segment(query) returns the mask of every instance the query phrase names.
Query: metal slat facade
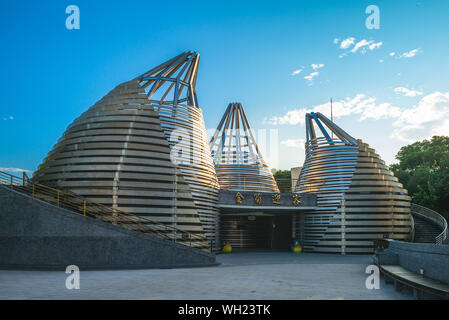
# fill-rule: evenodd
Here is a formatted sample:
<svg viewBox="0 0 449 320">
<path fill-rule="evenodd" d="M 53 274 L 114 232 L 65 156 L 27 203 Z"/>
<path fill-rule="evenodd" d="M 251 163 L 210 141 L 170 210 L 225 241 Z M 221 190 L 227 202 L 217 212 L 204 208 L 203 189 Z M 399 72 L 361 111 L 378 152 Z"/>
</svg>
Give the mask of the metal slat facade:
<svg viewBox="0 0 449 320">
<path fill-rule="evenodd" d="M 311 113 L 306 115 L 306 159 L 295 191 L 301 193 L 305 192 L 317 194 L 317 209 L 296 217 L 296 233 L 303 243 L 305 251 L 318 252 L 357 253 L 372 253 L 372 240 L 386 237 L 401 240 L 409 240 L 411 228 L 410 211 L 410 196 L 374 150 L 360 140 L 356 140 L 349 135 L 322 114 L 318 113 Z M 323 132 L 323 137 L 316 137 L 319 131 Z M 327 132 L 326 127 L 332 135 Z"/>
<path fill-rule="evenodd" d="M 199 55 L 193 52 L 185 52 L 132 80 L 119 85 L 74 121 L 58 141 L 35 173 L 33 179 L 37 182 L 72 191 L 101 204 L 138 215 L 144 224 L 145 217 L 197 234 L 204 235 L 207 239 L 200 247 L 216 246 L 218 222 L 218 183 L 209 148 L 202 113 L 197 101 L 195 89 L 199 59 Z M 189 143 L 181 151 L 172 133 L 178 130 Z"/>
</svg>

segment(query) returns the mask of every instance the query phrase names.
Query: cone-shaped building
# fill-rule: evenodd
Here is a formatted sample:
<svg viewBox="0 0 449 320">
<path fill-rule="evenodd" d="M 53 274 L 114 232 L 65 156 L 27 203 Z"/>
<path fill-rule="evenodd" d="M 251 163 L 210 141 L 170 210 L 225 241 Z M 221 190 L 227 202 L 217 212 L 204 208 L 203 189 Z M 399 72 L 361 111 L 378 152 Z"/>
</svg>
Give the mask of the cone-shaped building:
<svg viewBox="0 0 449 320">
<path fill-rule="evenodd" d="M 241 103 L 230 103 L 227 108 L 210 142 L 210 146 L 220 187 L 221 189 L 239 191 L 279 192 L 277 184 L 268 166 L 265 162 L 260 152 L 255 140 L 243 107 Z"/>
<path fill-rule="evenodd" d="M 70 125 L 35 173 L 33 178 L 40 183 L 48 184 L 77 193 L 99 203 L 138 215 L 143 223 L 146 217 L 194 233 L 206 236 L 205 247 L 214 242 L 218 223 L 217 201 L 218 197 L 218 184 L 206 134 L 201 110 L 198 106 L 195 88 L 198 68 L 199 55 L 193 52 L 185 52 L 142 75 L 118 86 L 85 112 Z"/>
<path fill-rule="evenodd" d="M 410 212 L 410 196 L 374 150 L 360 140 L 356 140 L 319 112 L 306 114 L 306 159 L 295 191 L 301 193 L 305 192 L 317 194 L 318 210 L 313 211 L 297 217 L 296 224 L 297 236 L 302 240 L 305 251 L 322 252 L 363 253 L 372 252 L 372 241 L 378 239 L 389 238 L 408 241 L 411 229 Z"/>
</svg>

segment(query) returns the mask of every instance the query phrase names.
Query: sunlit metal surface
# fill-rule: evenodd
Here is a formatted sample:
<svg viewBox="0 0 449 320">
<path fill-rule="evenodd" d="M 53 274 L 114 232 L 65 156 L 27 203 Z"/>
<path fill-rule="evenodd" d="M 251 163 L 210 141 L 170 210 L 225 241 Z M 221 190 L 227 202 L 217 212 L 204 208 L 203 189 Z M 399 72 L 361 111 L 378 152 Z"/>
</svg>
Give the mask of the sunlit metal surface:
<svg viewBox="0 0 449 320">
<path fill-rule="evenodd" d="M 195 89 L 199 59 L 199 55 L 193 52 L 185 52 L 142 75 L 118 86 L 85 112 L 70 125 L 35 173 L 34 181 L 71 191 L 105 205 L 138 215 L 144 220 L 146 215 L 154 220 L 197 234 L 206 235 L 208 240 L 203 246 L 209 246 L 215 239 L 218 217 L 217 203 L 218 195 L 218 185 L 206 135 L 201 109 L 199 109 Z"/>
<path fill-rule="evenodd" d="M 372 252 L 372 240 L 388 237 L 392 239 L 405 240 L 409 239 L 411 227 L 410 216 L 410 196 L 374 150 L 360 140 L 356 140 L 322 114 L 313 112 L 306 115 L 306 130 L 307 138 L 305 151 L 306 159 L 295 191 L 317 194 L 318 209 L 296 217 L 296 228 L 297 236 L 303 241 L 305 251 L 322 252 L 363 253 Z M 317 137 L 317 131 L 322 133 L 322 137 Z"/>
<path fill-rule="evenodd" d="M 151 70 L 139 77 L 139 83 L 145 89 L 154 109 L 159 115 L 160 123 L 172 150 L 171 157 L 181 171 L 183 177 L 188 184 L 201 222 L 203 231 L 209 240 L 215 242 L 218 231 L 218 225 L 219 213 L 217 207 L 219 185 L 212 160 L 202 113 L 198 105 L 196 90 L 197 73 L 200 56 L 193 52 L 186 52 Z"/>
<path fill-rule="evenodd" d="M 258 147 L 251 128 L 242 105 L 239 103 L 230 103 L 227 108 L 219 124 L 215 133 L 210 142 L 211 151 L 215 166 L 220 188 L 225 190 L 271 192 L 280 192 L 277 184 L 268 166 L 264 160 Z"/>
</svg>

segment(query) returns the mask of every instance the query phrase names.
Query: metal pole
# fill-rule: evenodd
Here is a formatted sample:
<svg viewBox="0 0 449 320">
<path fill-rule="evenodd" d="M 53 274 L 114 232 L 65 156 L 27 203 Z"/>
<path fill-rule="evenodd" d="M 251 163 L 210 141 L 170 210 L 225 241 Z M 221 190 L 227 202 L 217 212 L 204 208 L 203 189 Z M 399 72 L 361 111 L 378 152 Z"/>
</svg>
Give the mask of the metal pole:
<svg viewBox="0 0 449 320">
<path fill-rule="evenodd" d="M 86 200 L 84 200 L 83 203 L 83 213 L 85 217 L 86 215 Z"/>
<path fill-rule="evenodd" d="M 333 111 L 332 96 L 330 100 L 331 108 L 331 120 L 333 123 Z M 332 140 L 333 138 L 333 131 L 331 130 Z"/>
</svg>

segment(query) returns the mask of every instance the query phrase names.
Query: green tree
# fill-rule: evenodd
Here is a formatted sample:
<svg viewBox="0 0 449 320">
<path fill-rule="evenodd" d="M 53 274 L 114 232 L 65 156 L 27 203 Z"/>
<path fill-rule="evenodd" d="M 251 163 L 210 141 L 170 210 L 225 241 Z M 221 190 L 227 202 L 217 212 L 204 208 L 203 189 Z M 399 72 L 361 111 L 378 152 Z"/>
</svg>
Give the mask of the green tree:
<svg viewBox="0 0 449 320">
<path fill-rule="evenodd" d="M 274 177 L 277 183 L 281 193 L 282 192 L 290 193 L 292 189 L 291 178 L 291 174 L 290 170 L 279 170 L 275 172 Z"/>
<path fill-rule="evenodd" d="M 425 140 L 402 147 L 396 156 L 399 163 L 389 166 L 395 175 L 408 191 L 414 203 L 428 207 L 443 214 L 447 218 L 449 218 L 449 137 L 441 136 L 435 136 L 430 140 Z"/>
</svg>

